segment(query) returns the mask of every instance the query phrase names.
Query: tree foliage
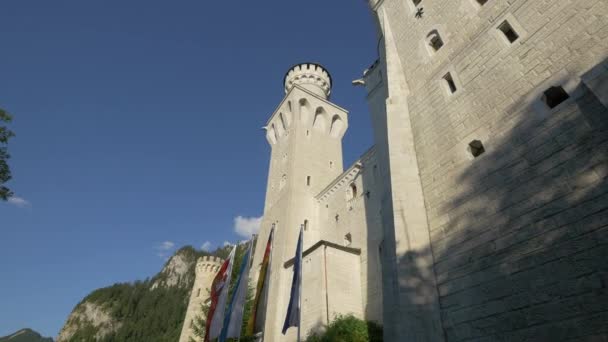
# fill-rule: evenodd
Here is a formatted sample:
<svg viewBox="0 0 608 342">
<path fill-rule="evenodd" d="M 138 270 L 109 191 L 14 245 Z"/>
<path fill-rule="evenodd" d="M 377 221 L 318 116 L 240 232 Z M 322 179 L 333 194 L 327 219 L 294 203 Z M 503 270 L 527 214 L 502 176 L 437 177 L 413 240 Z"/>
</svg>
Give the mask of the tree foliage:
<svg viewBox="0 0 608 342">
<path fill-rule="evenodd" d="M 0 109 L 0 200 L 6 200 L 13 195 L 10 189 L 4 185 L 7 182 L 12 178 L 10 170 L 8 163 L 10 156 L 8 153 L 7 146 L 9 139 L 13 137 L 14 133 L 10 130 L 3 124 L 7 124 L 12 121 L 12 117 L 4 110 Z"/>
<path fill-rule="evenodd" d="M 120 328 L 116 331 L 105 336 L 101 339 L 95 338 L 98 329 L 88 324 L 79 327 L 76 333 L 72 336 L 71 341 L 98 341 L 102 342 L 117 341 L 148 341 L 171 342 L 177 341 L 181 332 L 182 323 L 187 307 L 188 289 L 179 287 L 158 287 L 153 290 L 150 289 L 151 281 L 147 280 L 133 283 L 121 283 L 95 291 L 85 298 L 83 302 L 95 303 L 101 306 L 116 322 L 120 322 Z"/>
<path fill-rule="evenodd" d="M 187 245 L 176 252 L 186 259 L 192 261 L 184 282 L 177 286 L 157 286 L 152 289 L 152 285 L 156 283 L 164 283 L 167 275 L 161 272 L 151 279 L 129 283 L 119 283 L 108 287 L 95 290 L 83 299 L 79 305 L 86 303 L 93 303 L 99 306 L 112 317 L 113 321 L 120 323 L 119 329 L 101 338 L 95 336 L 99 333 L 99 328 L 85 322 L 80 322 L 76 331 L 69 341 L 78 342 L 124 342 L 174 342 L 179 340 L 191 290 L 193 286 L 195 269 L 195 262 L 199 257 L 207 255 L 216 255 L 215 252 L 198 251 Z"/>
<path fill-rule="evenodd" d="M 338 315 L 329 325 L 323 333 L 312 333 L 307 337 L 306 342 L 383 342 L 383 335 L 382 326 L 374 322 L 368 322 L 357 318 L 352 315 Z"/>
</svg>

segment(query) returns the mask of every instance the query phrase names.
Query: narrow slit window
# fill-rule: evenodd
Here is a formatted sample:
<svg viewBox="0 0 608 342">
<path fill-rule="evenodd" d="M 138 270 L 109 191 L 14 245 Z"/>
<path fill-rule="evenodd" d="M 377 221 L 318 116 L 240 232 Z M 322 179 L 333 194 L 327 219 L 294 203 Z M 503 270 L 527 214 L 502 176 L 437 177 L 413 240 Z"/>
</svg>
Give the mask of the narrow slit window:
<svg viewBox="0 0 608 342">
<path fill-rule="evenodd" d="M 519 36 L 508 21 L 505 20 L 498 28 L 504 35 L 507 40 L 511 43 L 515 42 L 519 37 Z"/>
<path fill-rule="evenodd" d="M 422 0 L 412 0 L 412 1 L 415 7 L 416 6 L 417 6 L 421 4 Z"/>
<path fill-rule="evenodd" d="M 201 290 L 200 287 L 197 291 L 197 293 L 196 297 L 199 297 L 200 295 Z"/>
<path fill-rule="evenodd" d="M 488 1 L 489 0 L 476 0 L 479 5 L 481 6 L 485 5 Z"/>
<path fill-rule="evenodd" d="M 311 182 L 311 176 L 307 176 L 306 181 L 306 185 L 309 186 L 310 186 Z"/>
<path fill-rule="evenodd" d="M 474 140 L 469 143 L 468 149 L 472 156 L 475 158 L 479 156 L 485 152 L 485 148 L 480 140 Z"/>
<path fill-rule="evenodd" d="M 308 227 L 308 220 L 304 220 L 303 226 L 303 230 L 306 231 L 307 231 Z"/>
<path fill-rule="evenodd" d="M 451 94 L 455 93 L 457 90 L 457 88 L 453 78 L 451 74 L 448 72 L 443 78 L 447 85 L 448 89 Z"/>
<path fill-rule="evenodd" d="M 543 92 L 543 102 L 551 109 L 555 108 L 560 104 L 565 101 L 570 97 L 566 91 L 564 90 L 562 86 L 552 86 Z"/>
</svg>

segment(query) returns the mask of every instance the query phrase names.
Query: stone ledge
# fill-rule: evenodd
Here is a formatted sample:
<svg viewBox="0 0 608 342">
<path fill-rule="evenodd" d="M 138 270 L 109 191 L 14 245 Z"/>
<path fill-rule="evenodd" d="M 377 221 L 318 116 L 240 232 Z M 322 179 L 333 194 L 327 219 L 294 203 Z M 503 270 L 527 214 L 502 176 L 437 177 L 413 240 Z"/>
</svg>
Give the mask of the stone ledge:
<svg viewBox="0 0 608 342">
<path fill-rule="evenodd" d="M 320 240 L 312 246 L 306 250 L 301 253 L 303 258 L 311 253 L 318 248 L 322 246 L 332 247 L 333 248 L 339 250 L 356 255 L 361 255 L 361 249 L 357 248 L 348 247 L 344 246 L 324 240 Z M 284 263 L 284 268 L 288 268 L 294 264 L 294 258 L 291 258 Z"/>
</svg>

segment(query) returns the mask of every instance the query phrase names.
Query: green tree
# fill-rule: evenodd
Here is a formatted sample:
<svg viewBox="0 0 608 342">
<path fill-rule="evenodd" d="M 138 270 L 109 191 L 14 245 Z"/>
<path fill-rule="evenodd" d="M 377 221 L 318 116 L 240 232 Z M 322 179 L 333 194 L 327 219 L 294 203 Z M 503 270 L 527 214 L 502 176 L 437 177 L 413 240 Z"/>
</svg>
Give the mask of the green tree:
<svg viewBox="0 0 608 342">
<path fill-rule="evenodd" d="M 338 315 L 329 325 L 323 333 L 312 333 L 307 337 L 306 342 L 383 342 L 383 337 L 382 326 L 374 322 L 367 322 L 357 318 L 350 314 L 348 315 Z"/>
<path fill-rule="evenodd" d="M 13 195 L 10 189 L 3 185 L 12 178 L 10 170 L 8 163 L 8 159 L 10 158 L 6 145 L 7 145 L 10 138 L 14 136 L 14 133 L 5 126 L 3 125 L 12 122 L 12 117 L 4 110 L 0 109 L 0 200 L 6 200 Z"/>
</svg>

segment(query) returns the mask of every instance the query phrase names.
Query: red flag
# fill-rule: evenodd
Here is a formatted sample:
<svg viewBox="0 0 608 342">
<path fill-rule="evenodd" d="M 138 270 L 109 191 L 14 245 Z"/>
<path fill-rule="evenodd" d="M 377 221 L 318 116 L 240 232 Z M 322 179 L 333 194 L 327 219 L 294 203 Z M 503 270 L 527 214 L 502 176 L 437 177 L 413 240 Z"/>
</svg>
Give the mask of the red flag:
<svg viewBox="0 0 608 342">
<path fill-rule="evenodd" d="M 210 296 L 211 302 L 209 310 L 207 314 L 205 332 L 205 337 L 204 341 L 209 342 L 210 333 L 212 321 L 216 312 L 218 304 L 223 289 L 228 287 L 229 285 L 232 267 L 231 266 L 234 253 L 234 248 L 229 258 L 226 259 L 222 265 L 218 273 L 215 277 L 212 283 Z M 221 315 L 223 316 L 223 310 L 219 310 L 222 311 Z"/>
</svg>

